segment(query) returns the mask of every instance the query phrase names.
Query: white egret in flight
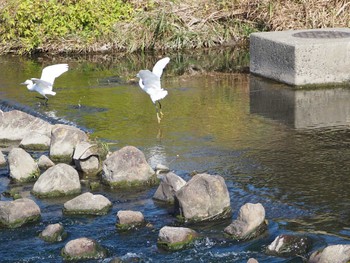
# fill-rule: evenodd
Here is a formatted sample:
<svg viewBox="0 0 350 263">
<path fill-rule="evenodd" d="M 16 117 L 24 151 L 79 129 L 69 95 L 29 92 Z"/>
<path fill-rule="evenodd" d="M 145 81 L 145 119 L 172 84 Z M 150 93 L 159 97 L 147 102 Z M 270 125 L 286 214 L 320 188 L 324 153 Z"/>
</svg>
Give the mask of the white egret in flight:
<svg viewBox="0 0 350 263">
<path fill-rule="evenodd" d="M 170 58 L 166 57 L 158 61 L 153 67 L 152 72 L 148 70 L 140 70 L 136 77 L 140 78 L 139 82 L 139 86 L 148 94 L 149 94 L 152 101 L 156 108 L 157 118 L 159 124 L 163 115 L 160 100 L 167 96 L 168 93 L 169 92 L 161 88 L 161 84 L 160 79 L 163 72 L 164 67 L 170 62 Z M 159 109 L 158 107 L 159 104 Z"/>
<path fill-rule="evenodd" d="M 42 71 L 42 74 L 40 79 L 34 78 L 29 79 L 31 80 L 26 80 L 25 82 L 20 84 L 27 85 L 28 91 L 35 91 L 42 95 L 44 98 L 46 103 L 48 101 L 48 97 L 45 95 L 52 95 L 52 96 L 56 95 L 56 92 L 52 91 L 55 78 L 59 76 L 65 72 L 68 71 L 68 64 L 56 64 L 54 65 L 49 66 L 45 67 Z"/>
</svg>

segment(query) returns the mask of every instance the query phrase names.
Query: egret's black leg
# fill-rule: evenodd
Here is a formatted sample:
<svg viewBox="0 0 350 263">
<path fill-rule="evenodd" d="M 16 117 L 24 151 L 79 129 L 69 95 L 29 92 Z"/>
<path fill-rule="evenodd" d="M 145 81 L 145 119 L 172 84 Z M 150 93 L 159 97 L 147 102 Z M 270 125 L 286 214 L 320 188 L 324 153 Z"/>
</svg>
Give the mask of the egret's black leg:
<svg viewBox="0 0 350 263">
<path fill-rule="evenodd" d="M 157 101 L 159 105 L 159 112 L 161 116 L 162 118 L 164 114 L 162 112 L 162 107 L 160 101 Z"/>
</svg>

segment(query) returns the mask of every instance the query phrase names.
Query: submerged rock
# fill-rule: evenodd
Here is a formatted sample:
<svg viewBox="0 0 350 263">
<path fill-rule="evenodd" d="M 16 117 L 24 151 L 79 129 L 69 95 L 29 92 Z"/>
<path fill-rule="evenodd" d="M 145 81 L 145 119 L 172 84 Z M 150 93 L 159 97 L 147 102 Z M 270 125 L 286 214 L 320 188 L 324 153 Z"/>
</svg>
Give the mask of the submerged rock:
<svg viewBox="0 0 350 263">
<path fill-rule="evenodd" d="M 264 233 L 267 229 L 267 223 L 265 219 L 265 210 L 263 206 L 259 203 L 256 204 L 248 203 L 241 207 L 239 211 L 238 218 L 232 222 L 229 226 L 224 229 L 224 232 L 229 235 L 233 238 L 237 240 L 247 240 L 252 239 Z"/>
<path fill-rule="evenodd" d="M 57 164 L 44 172 L 35 183 L 33 187 L 32 193 L 39 197 L 49 197 L 64 196 L 73 194 L 77 194 L 81 192 L 81 186 L 78 173 L 75 169 L 70 166 L 66 164 Z"/>
<path fill-rule="evenodd" d="M 13 201 L 0 201 L 0 225 L 9 228 L 16 228 L 21 226 L 27 223 L 37 221 L 41 218 L 41 212 L 39 207 L 33 200 L 26 198 L 21 198 Z"/>
<path fill-rule="evenodd" d="M 274 241 L 267 247 L 267 253 L 271 255 L 274 255 L 282 257 L 292 257 L 300 255 L 304 255 L 309 252 L 310 248 L 311 248 L 312 242 L 311 238 L 310 238 L 306 236 L 295 235 L 291 235 L 283 234 L 285 235 L 280 235 L 276 237 Z"/>
<path fill-rule="evenodd" d="M 325 248 L 321 250 L 312 253 L 310 257 L 308 262 L 311 263 L 348 263 L 350 260 L 350 244 L 345 244 L 347 245 L 334 245 L 328 246 Z"/>
<path fill-rule="evenodd" d="M 120 210 L 117 214 L 117 221 L 116 225 L 118 229 L 124 230 L 128 230 L 134 228 L 138 226 L 141 226 L 146 223 L 145 222 L 144 217 L 142 213 L 138 211 L 124 210 Z"/>
<path fill-rule="evenodd" d="M 164 227 L 160 229 L 157 243 L 158 247 L 162 248 L 162 249 L 174 251 L 175 250 L 179 250 L 189 245 L 199 236 L 197 232 L 189 228 L 181 227 L 176 227 L 164 226 Z"/>
<path fill-rule="evenodd" d="M 0 167 L 6 166 L 7 164 L 4 154 L 3 155 L 2 151 L 0 151 Z"/>
<path fill-rule="evenodd" d="M 27 134 L 21 141 L 19 146 L 24 149 L 31 150 L 39 151 L 48 150 L 50 147 L 51 138 L 48 135 L 37 132 L 32 132 L 31 134 Z"/>
<path fill-rule="evenodd" d="M 91 176 L 96 175 L 102 170 L 102 166 L 100 160 L 99 152 L 97 144 L 91 144 L 88 142 L 83 141 L 83 142 L 78 143 L 75 149 L 73 157 L 74 162 L 78 170 L 82 171 L 85 175 Z"/>
<path fill-rule="evenodd" d="M 108 213 L 112 206 L 112 203 L 105 197 L 99 194 L 98 195 L 94 195 L 90 192 L 86 192 L 66 202 L 63 209 L 64 213 L 69 214 L 84 214 L 103 215 Z"/>
<path fill-rule="evenodd" d="M 42 170 L 47 170 L 49 168 L 54 166 L 55 164 L 45 155 L 41 155 L 39 159 L 38 160 L 38 167 Z"/>
<path fill-rule="evenodd" d="M 21 111 L 15 110 L 7 112 L 0 112 L 0 141 L 20 141 L 28 135 L 33 134 L 31 133 L 36 132 L 50 137 L 52 125 L 45 121 L 39 118 L 33 116 Z"/>
<path fill-rule="evenodd" d="M 156 176 L 154 170 L 149 166 L 143 153 L 138 149 L 132 146 L 127 146 L 111 154 L 103 163 L 103 173 L 102 178 L 104 182 L 111 186 L 123 187 L 124 186 L 134 186 L 146 184 L 153 185 L 156 181 Z"/>
<path fill-rule="evenodd" d="M 58 242 L 62 241 L 67 237 L 67 233 L 64 231 L 64 227 L 61 224 L 57 223 L 55 224 L 51 224 L 46 227 L 40 234 L 39 237 L 45 241 L 48 242 Z"/>
<path fill-rule="evenodd" d="M 193 177 L 179 190 L 175 194 L 178 208 L 180 215 L 185 221 L 194 221 L 212 220 L 222 218 L 227 218 L 231 216 L 230 198 L 228 190 L 224 180 L 221 176 L 215 176 L 207 174 L 198 174 Z"/>
<path fill-rule="evenodd" d="M 61 251 L 61 254 L 64 260 L 73 260 L 73 261 L 77 260 L 100 259 L 104 258 L 107 254 L 105 249 L 100 246 L 95 240 L 84 237 L 80 238 L 69 241 Z"/>
<path fill-rule="evenodd" d="M 154 195 L 153 198 L 157 200 L 166 202 L 170 203 L 174 203 L 175 197 L 175 193 L 180 189 L 186 184 L 186 181 L 174 173 L 170 172 L 166 174 L 161 176 L 160 181 L 161 179 L 161 182 Z"/>
<path fill-rule="evenodd" d="M 37 164 L 33 158 L 24 150 L 20 148 L 13 148 L 9 153 L 8 158 L 10 173 L 10 177 L 16 181 L 20 182 L 24 182 L 36 180 L 36 178 L 40 175 L 40 171 Z"/>
<path fill-rule="evenodd" d="M 61 124 L 56 124 L 52 129 L 51 137 L 50 152 L 50 159 L 55 162 L 60 162 L 71 163 L 75 147 L 79 143 L 83 141 L 88 141 L 88 138 L 85 132 L 75 127 L 70 126 Z"/>
</svg>

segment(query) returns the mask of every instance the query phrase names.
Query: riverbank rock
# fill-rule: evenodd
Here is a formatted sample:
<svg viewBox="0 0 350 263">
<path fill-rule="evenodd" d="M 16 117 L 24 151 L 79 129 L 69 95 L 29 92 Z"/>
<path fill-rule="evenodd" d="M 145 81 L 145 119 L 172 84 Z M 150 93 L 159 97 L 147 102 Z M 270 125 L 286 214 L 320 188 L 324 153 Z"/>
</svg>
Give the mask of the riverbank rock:
<svg viewBox="0 0 350 263">
<path fill-rule="evenodd" d="M 30 222 L 34 222 L 39 220 L 41 216 L 41 212 L 39 207 L 33 200 L 26 198 L 22 198 L 12 201 L 0 201 L 0 225 L 9 228 L 16 228 Z"/>
<path fill-rule="evenodd" d="M 176 227 L 164 226 L 164 227 L 160 229 L 158 237 L 157 246 L 163 249 L 172 251 L 177 250 L 179 250 L 188 246 L 189 245 L 199 236 L 197 232 L 189 228 L 181 227 Z"/>
<path fill-rule="evenodd" d="M 267 223 L 265 219 L 265 210 L 261 203 L 256 204 L 248 203 L 241 207 L 239 211 L 238 218 L 232 222 L 229 226 L 224 229 L 224 232 L 233 238 L 237 240 L 247 240 L 252 239 L 264 233 L 267 229 Z"/>
<path fill-rule="evenodd" d="M 21 111 L 15 110 L 7 112 L 0 112 L 0 141 L 20 141 L 27 136 L 35 132 L 45 135 L 50 136 L 52 125 L 45 121 L 41 119 L 28 114 Z"/>
<path fill-rule="evenodd" d="M 39 175 L 40 175 L 40 171 L 37 164 L 33 158 L 32 159 L 31 155 L 24 150 L 20 148 L 14 148 L 9 152 L 8 159 L 10 173 L 10 177 L 16 181 L 19 182 L 24 182 L 36 180 Z"/>
<path fill-rule="evenodd" d="M 124 210 L 119 210 L 116 216 L 117 220 L 117 221 L 116 225 L 118 229 L 123 230 L 127 230 L 132 229 L 136 227 L 141 226 L 146 223 L 145 222 L 144 217 L 142 213 L 138 211 Z"/>
<path fill-rule="evenodd" d="M 38 164 L 39 169 L 43 170 L 47 170 L 49 168 L 54 166 L 55 164 L 45 155 L 41 155 L 37 162 Z"/>
<path fill-rule="evenodd" d="M 3 167 L 7 165 L 7 164 L 4 154 L 3 155 L 2 151 L 0 151 L 0 167 Z"/>
<path fill-rule="evenodd" d="M 64 260 L 74 261 L 79 260 L 100 259 L 105 258 L 107 254 L 105 249 L 100 246 L 95 240 L 84 237 L 83 237 L 81 238 L 80 238 L 69 241 L 61 251 L 61 254 Z"/>
<path fill-rule="evenodd" d="M 53 126 L 51 135 L 50 154 L 49 152 L 50 158 L 53 162 L 58 162 L 71 163 L 74 151 L 77 144 L 83 141 L 88 141 L 88 137 L 85 132 L 75 127 L 61 124 L 57 124 Z"/>
<path fill-rule="evenodd" d="M 112 204 L 107 198 L 100 194 L 94 195 L 90 192 L 86 192 L 64 203 L 63 213 L 68 214 L 84 214 L 99 215 L 103 215 L 108 213 L 112 206 Z"/>
<path fill-rule="evenodd" d="M 46 227 L 40 234 L 39 237 L 45 241 L 48 242 L 58 242 L 62 241 L 67 237 L 67 233 L 65 232 L 64 228 L 61 224 L 57 223 L 55 224 L 51 224 Z"/>
<path fill-rule="evenodd" d="M 285 235 L 280 235 L 276 237 L 274 241 L 267 247 L 267 254 L 282 257 L 292 257 L 300 255 L 304 255 L 310 251 L 312 244 L 312 239 L 306 236 L 294 235 L 283 234 Z"/>
<path fill-rule="evenodd" d="M 180 189 L 176 193 L 176 202 L 175 202 L 181 218 L 185 221 L 194 221 L 192 222 L 207 220 L 211 220 L 230 217 L 231 215 L 230 199 L 228 190 L 224 180 L 221 176 L 215 175 L 215 176 L 207 174 L 198 174 L 193 177 Z"/>
<path fill-rule="evenodd" d="M 70 166 L 66 164 L 57 164 L 44 172 L 38 179 L 35 183 L 33 187 L 32 193 L 39 197 L 51 197 L 64 196 L 74 194 L 79 194 L 81 191 L 81 186 L 78 173 L 75 169 Z"/>
<path fill-rule="evenodd" d="M 76 166 L 78 170 L 83 172 L 83 174 L 88 176 L 92 176 L 96 175 L 100 173 L 102 169 L 102 167 L 99 154 L 98 147 L 96 144 L 91 144 L 88 142 L 83 141 L 77 144 L 74 152 L 73 159 Z"/>
<path fill-rule="evenodd" d="M 132 146 L 127 146 L 111 154 L 103 163 L 103 173 L 102 178 L 105 183 L 111 186 L 123 187 L 124 186 L 134 186 L 147 184 L 152 185 L 157 182 L 155 173 L 153 169 L 149 166 L 143 153 L 138 149 Z"/>
<path fill-rule="evenodd" d="M 27 150 L 40 151 L 48 150 L 50 147 L 51 138 L 45 134 L 42 134 L 38 132 L 32 132 L 31 134 L 27 134 L 21 141 L 19 147 L 20 147 Z"/>
<path fill-rule="evenodd" d="M 174 203 L 175 197 L 175 193 L 180 189 L 186 184 L 186 181 L 174 173 L 170 172 L 164 175 L 161 175 L 160 180 L 161 181 L 153 197 L 154 199 L 170 203 Z"/>
<path fill-rule="evenodd" d="M 312 253 L 310 257 L 308 262 L 311 263 L 336 263 L 348 263 L 350 260 L 350 245 L 346 244 L 348 245 L 334 245 L 328 246 L 325 248 L 321 250 Z"/>
</svg>

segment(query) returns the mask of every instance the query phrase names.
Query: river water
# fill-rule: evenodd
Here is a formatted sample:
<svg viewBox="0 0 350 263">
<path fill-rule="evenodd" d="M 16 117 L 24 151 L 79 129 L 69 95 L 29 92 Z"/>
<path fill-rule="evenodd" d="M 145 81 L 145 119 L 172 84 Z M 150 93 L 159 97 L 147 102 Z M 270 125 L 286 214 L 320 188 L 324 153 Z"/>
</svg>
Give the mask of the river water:
<svg viewBox="0 0 350 263">
<path fill-rule="evenodd" d="M 46 117 L 53 123 L 60 122 L 78 126 L 109 144 L 112 151 L 127 145 L 136 146 L 144 152 L 152 168 L 161 163 L 168 166 L 176 173 L 188 181 L 192 172 L 205 172 L 223 176 L 229 189 L 234 220 L 240 207 L 247 202 L 264 204 L 270 229 L 267 234 L 255 240 L 241 243 L 224 237 L 223 230 L 231 221 L 190 226 L 204 236 L 193 247 L 174 253 L 159 251 L 156 246 L 158 231 L 162 226 L 176 224 L 171 208 L 155 203 L 152 198 L 156 188 L 140 189 L 132 191 L 110 190 L 102 186 L 93 193 L 102 193 L 113 202 L 113 209 L 108 215 L 95 217 L 87 216 L 62 216 L 62 204 L 70 198 L 52 199 L 38 199 L 31 195 L 32 184 L 18 185 L 9 182 L 7 169 L 0 169 L 0 192 L 16 187 L 21 189 L 22 195 L 33 199 L 41 208 L 42 220 L 38 223 L 11 230 L 0 229 L 0 246 L 1 262 L 62 262 L 60 251 L 67 241 L 84 236 L 96 239 L 101 245 L 108 249 L 109 257 L 99 262 L 108 262 L 116 256 L 134 262 L 246 262 L 251 256 L 262 262 L 303 262 L 301 258 L 279 258 L 266 255 L 264 249 L 278 234 L 293 233 L 309 235 L 313 240 L 313 250 L 327 245 L 350 243 L 350 192 L 349 187 L 350 131 L 348 126 L 350 119 L 350 87 L 335 87 L 300 90 L 247 74 L 248 59 L 247 52 L 233 50 L 204 52 L 200 54 L 169 54 L 171 60 L 162 76 L 162 85 L 170 93 L 162 102 L 164 118 L 158 126 L 154 107 L 148 95 L 139 88 L 135 76 L 139 69 L 151 68 L 159 57 L 149 56 L 120 56 L 114 55 L 82 57 L 29 58 L 6 56 L 0 58 L 0 108 L 4 110 L 15 108 Z M 47 106 L 24 86 L 18 84 L 31 77 L 40 77 L 42 67 L 56 63 L 68 63 L 71 69 L 56 80 L 54 88 L 58 95 L 50 98 Z M 118 232 L 115 226 L 117 210 L 140 210 L 153 227 L 125 233 Z M 38 235 L 47 224 L 61 222 L 69 234 L 68 239 L 60 243 L 48 244 L 39 239 Z"/>
</svg>

